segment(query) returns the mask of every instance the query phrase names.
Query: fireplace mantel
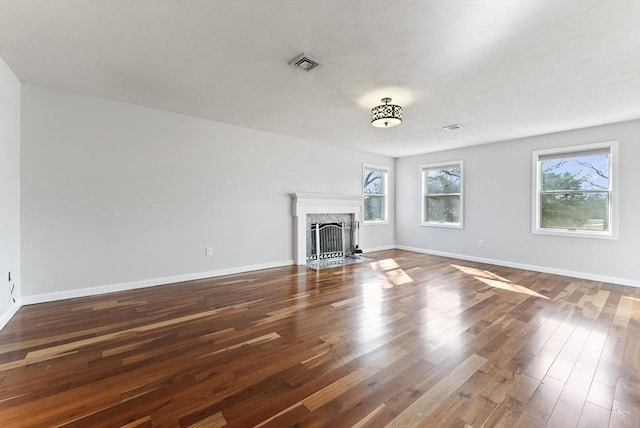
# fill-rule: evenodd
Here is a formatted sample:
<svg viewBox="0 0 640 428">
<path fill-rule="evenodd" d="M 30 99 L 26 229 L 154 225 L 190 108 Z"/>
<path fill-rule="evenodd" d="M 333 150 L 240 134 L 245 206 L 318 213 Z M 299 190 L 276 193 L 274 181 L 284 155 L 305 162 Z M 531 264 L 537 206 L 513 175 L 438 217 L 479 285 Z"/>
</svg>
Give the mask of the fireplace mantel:
<svg viewBox="0 0 640 428">
<path fill-rule="evenodd" d="M 291 193 L 292 201 L 292 216 L 294 217 L 295 237 L 295 262 L 298 266 L 306 264 L 306 218 L 307 214 L 353 214 L 355 220 L 359 220 L 362 207 L 363 200 L 361 195 L 330 194 L 314 193 Z"/>
</svg>

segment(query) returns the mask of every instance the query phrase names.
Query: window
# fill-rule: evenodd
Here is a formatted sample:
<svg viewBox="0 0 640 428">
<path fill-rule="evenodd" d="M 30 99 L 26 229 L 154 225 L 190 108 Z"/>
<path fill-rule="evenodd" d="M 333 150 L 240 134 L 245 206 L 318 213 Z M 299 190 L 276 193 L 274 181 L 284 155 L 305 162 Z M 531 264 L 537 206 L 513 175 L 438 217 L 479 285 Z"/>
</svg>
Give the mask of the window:
<svg viewBox="0 0 640 428">
<path fill-rule="evenodd" d="M 617 150 L 617 143 L 611 142 L 554 149 L 533 151 L 534 187 L 533 217 L 532 233 L 593 237 L 614 238 L 615 219 L 614 215 L 615 201 L 614 188 L 615 182 L 614 171 L 614 162 Z"/>
<path fill-rule="evenodd" d="M 370 223 L 375 222 L 382 223 L 386 223 L 387 219 L 387 197 L 386 199 L 388 170 L 387 168 L 363 165 L 363 190 L 364 212 L 364 221 Z"/>
<path fill-rule="evenodd" d="M 421 167 L 422 193 L 422 225 L 431 226 L 459 228 L 463 228 L 463 161 L 449 162 L 451 163 L 423 165 Z"/>
</svg>

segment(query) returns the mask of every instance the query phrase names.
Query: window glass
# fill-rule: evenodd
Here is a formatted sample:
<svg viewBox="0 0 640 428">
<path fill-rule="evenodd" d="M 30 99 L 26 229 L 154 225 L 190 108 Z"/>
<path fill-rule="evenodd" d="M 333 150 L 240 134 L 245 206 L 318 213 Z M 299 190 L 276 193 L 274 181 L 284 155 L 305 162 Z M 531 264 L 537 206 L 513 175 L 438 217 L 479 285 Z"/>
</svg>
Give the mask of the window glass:
<svg viewBox="0 0 640 428">
<path fill-rule="evenodd" d="M 423 201 L 422 214 L 422 224 L 435 226 L 458 227 L 462 227 L 462 161 L 450 164 L 442 165 L 425 165 L 421 166 L 422 174 Z"/>
<path fill-rule="evenodd" d="M 588 146 L 540 151 L 534 152 L 536 189 L 533 233 L 547 233 L 597 235 L 611 235 L 612 201 L 612 144 L 597 144 Z"/>
<path fill-rule="evenodd" d="M 384 169 L 365 166 L 363 169 L 363 189 L 364 219 L 365 222 L 381 222 L 386 221 L 386 183 L 388 170 Z"/>
</svg>

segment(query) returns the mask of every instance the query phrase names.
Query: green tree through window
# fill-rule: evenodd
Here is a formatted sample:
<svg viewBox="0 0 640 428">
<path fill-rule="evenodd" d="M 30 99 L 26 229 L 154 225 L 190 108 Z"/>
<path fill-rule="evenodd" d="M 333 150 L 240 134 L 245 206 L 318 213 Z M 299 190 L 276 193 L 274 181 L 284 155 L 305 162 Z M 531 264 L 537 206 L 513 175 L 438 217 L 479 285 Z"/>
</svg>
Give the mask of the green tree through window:
<svg viewBox="0 0 640 428">
<path fill-rule="evenodd" d="M 610 226 L 610 154 L 609 150 L 592 151 L 542 156 L 539 158 L 541 178 L 539 201 L 539 228 L 544 229 L 555 229 L 593 231 L 608 231 Z"/>
</svg>

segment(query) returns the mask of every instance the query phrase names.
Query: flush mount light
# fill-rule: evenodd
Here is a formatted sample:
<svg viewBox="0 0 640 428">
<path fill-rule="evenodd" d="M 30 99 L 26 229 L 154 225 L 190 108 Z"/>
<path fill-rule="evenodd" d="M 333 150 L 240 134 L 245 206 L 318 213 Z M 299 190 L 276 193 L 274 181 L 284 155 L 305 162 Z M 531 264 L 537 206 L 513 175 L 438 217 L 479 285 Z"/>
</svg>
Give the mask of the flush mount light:
<svg viewBox="0 0 640 428">
<path fill-rule="evenodd" d="M 307 72 L 318 66 L 319 62 L 311 58 L 307 55 L 303 53 L 296 57 L 292 60 L 290 62 L 291 65 L 300 69 Z"/>
<path fill-rule="evenodd" d="M 454 131 L 463 128 L 462 125 L 458 124 L 450 124 L 452 125 L 443 126 L 443 129 L 449 131 Z"/>
<path fill-rule="evenodd" d="M 389 104 L 391 102 L 391 98 L 382 98 L 380 102 L 385 103 L 371 109 L 371 123 L 374 127 L 387 128 L 398 126 L 402 123 L 402 109 L 399 105 Z"/>
</svg>

